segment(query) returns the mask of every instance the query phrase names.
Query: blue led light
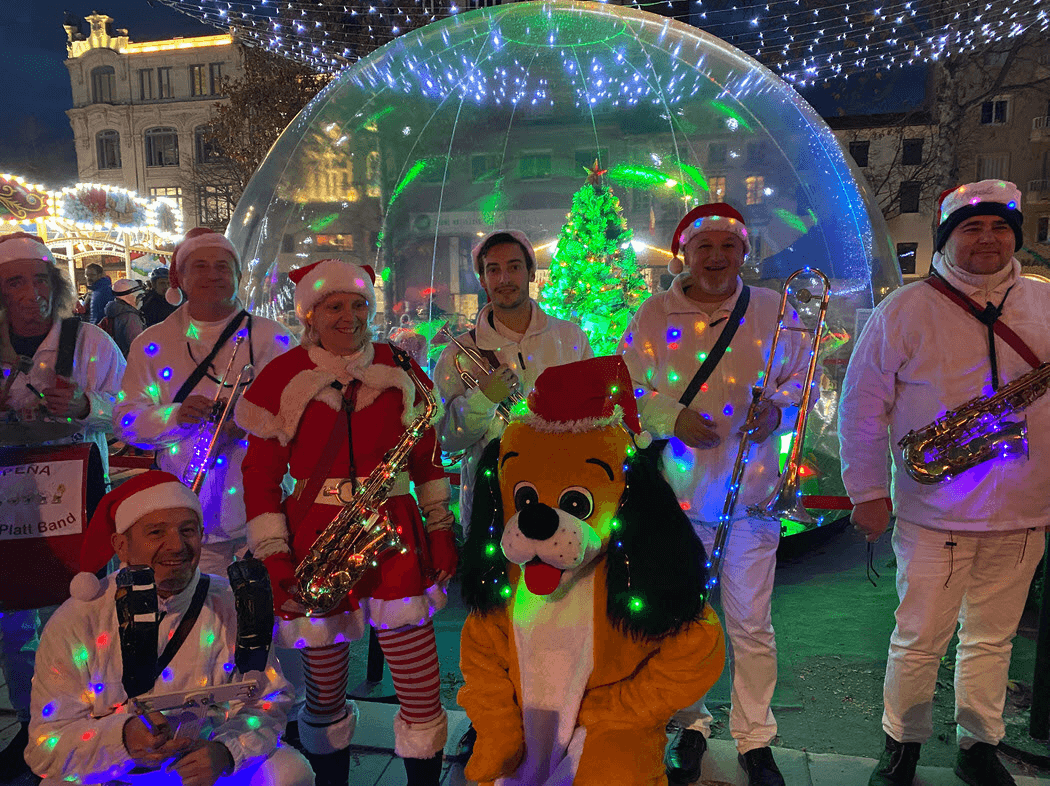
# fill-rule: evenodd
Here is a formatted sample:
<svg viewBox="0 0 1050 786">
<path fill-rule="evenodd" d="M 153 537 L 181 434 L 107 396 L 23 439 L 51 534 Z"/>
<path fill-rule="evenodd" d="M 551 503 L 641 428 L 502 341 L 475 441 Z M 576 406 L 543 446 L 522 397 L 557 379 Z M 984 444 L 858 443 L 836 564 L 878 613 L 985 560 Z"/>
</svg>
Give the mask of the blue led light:
<svg viewBox="0 0 1050 786">
<path fill-rule="evenodd" d="M 146 346 L 144 350 L 147 355 L 151 357 L 155 356 L 158 352 L 159 348 L 157 344 L 152 342 Z"/>
</svg>

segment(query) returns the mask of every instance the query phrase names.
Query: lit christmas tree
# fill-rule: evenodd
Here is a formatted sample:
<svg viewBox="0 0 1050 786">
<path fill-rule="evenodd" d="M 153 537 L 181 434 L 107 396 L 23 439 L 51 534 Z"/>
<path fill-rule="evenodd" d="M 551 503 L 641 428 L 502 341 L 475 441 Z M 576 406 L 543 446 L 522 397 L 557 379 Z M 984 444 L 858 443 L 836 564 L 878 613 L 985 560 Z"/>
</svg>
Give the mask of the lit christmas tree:
<svg viewBox="0 0 1050 786">
<path fill-rule="evenodd" d="M 650 293 L 639 269 L 631 242 L 633 234 L 622 217 L 619 201 L 602 181 L 604 172 L 595 161 L 584 186 L 574 195 L 571 212 L 560 234 L 550 268 L 550 277 L 541 290 L 540 300 L 545 310 L 558 317 L 573 321 L 585 331 L 596 355 L 614 354 L 618 342 L 633 314 Z"/>
</svg>

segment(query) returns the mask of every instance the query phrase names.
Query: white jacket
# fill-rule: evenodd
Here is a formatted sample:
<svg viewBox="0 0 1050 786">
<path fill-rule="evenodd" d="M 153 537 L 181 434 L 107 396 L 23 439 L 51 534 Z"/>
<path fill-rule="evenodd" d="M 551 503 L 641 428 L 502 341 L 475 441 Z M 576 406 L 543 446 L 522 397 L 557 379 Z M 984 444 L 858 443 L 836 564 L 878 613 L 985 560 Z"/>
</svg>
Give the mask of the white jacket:
<svg viewBox="0 0 1050 786">
<path fill-rule="evenodd" d="M 197 426 L 181 428 L 174 417 L 178 406 L 173 400 L 180 387 L 211 349 L 215 339 L 201 340 L 194 338 L 187 305 L 183 305 L 166 319 L 142 332 L 132 344 L 121 392 L 114 414 L 116 431 L 124 441 L 144 449 L 156 449 L 159 468 L 181 477 L 192 457 L 195 444 L 201 431 Z M 221 454 L 214 467 L 206 476 L 200 494 L 204 517 L 204 543 L 222 542 L 244 537 L 246 521 L 241 464 L 247 449 L 247 438 L 221 447 Z M 239 349 L 232 377 L 254 356 L 256 377 L 269 361 L 295 345 L 295 340 L 285 328 L 272 320 L 252 314 L 251 354 L 246 340 Z M 231 337 L 212 363 L 211 375 L 220 380 L 228 366 L 234 341 Z M 219 385 L 206 374 L 191 393 L 213 398 Z"/>
<path fill-rule="evenodd" d="M 1050 395 L 1044 395 L 1024 411 L 1028 422 L 1029 458 L 989 461 L 933 486 L 919 484 L 906 475 L 897 443 L 909 430 L 921 428 L 975 397 L 992 393 L 987 330 L 976 318 L 925 282 L 914 282 L 895 291 L 877 307 L 860 335 L 845 377 L 839 417 L 843 482 L 854 504 L 891 496 L 896 516 L 908 522 L 937 529 L 968 531 L 1012 530 L 1050 524 L 1050 496 L 1044 492 L 1050 484 Z M 1042 363 L 1050 359 L 1050 285 L 1019 277 L 1020 266 L 1014 259 L 1012 274 L 991 292 L 983 292 L 959 279 L 944 265 L 937 266 L 953 286 L 980 303 L 990 301 L 997 305 L 1011 285 L 1001 319 L 1027 343 Z M 996 337 L 999 376 L 1003 384 L 1025 374 L 1032 368 L 1000 338 Z M 886 456 L 892 456 L 892 479 Z"/>
<path fill-rule="evenodd" d="M 437 427 L 443 450 L 450 453 L 466 451 L 461 461 L 460 518 L 465 534 L 469 529 L 475 471 L 482 452 L 488 443 L 502 434 L 505 423 L 495 415 L 497 405 L 489 400 L 480 389 L 466 387 L 454 365 L 454 357 L 459 350 L 451 341 L 441 354 L 434 372 L 434 380 L 445 408 Z M 500 362 L 508 365 L 518 376 L 521 382 L 520 389 L 525 396 L 531 391 L 539 374 L 546 368 L 594 357 L 586 335 L 575 323 L 547 315 L 532 299 L 532 319 L 520 343 L 515 343 L 502 335 L 493 327 L 492 304 L 486 304 L 479 313 L 476 327 L 477 347 L 492 351 Z M 469 360 L 461 357 L 461 364 L 475 376 L 483 374 Z M 467 333 L 457 339 L 467 347 L 476 347 Z"/>
<path fill-rule="evenodd" d="M 34 772 L 49 779 L 93 783 L 117 779 L 134 766 L 122 741 L 123 726 L 129 717 L 122 680 L 123 667 L 115 602 L 115 576 L 104 578 L 101 594 L 91 601 L 68 599 L 52 616 L 43 631 L 37 653 L 38 668 L 33 679 L 29 745 L 24 758 Z M 226 578 L 212 576 L 208 594 L 194 628 L 154 686 L 150 694 L 200 690 L 205 687 L 239 682 L 245 679 L 234 667 L 237 621 L 234 597 Z M 260 680 L 257 702 L 231 701 L 226 717 L 218 716 L 212 738 L 230 749 L 237 771 L 273 753 L 294 699 L 294 691 L 280 673 L 271 648 L 267 671 L 249 673 Z M 163 614 L 158 635 L 158 653 L 162 651 L 190 603 L 200 575 L 199 571 L 185 591 L 158 603 Z"/>
<path fill-rule="evenodd" d="M 109 456 L 107 442 L 107 433 L 112 427 L 114 402 L 119 391 L 125 368 L 124 357 L 115 343 L 105 331 L 92 324 L 81 322 L 75 346 L 72 379 L 85 394 L 91 406 L 88 415 L 80 424 L 83 429 L 71 437 L 48 444 L 93 442 L 99 447 L 103 469 L 108 483 Z M 10 392 L 10 404 L 13 409 L 35 408 L 40 399 L 26 387 L 27 382 L 41 392 L 55 385 L 55 373 L 61 324 L 60 318 L 54 324 L 35 354 L 30 372 L 15 379 Z"/>
<path fill-rule="evenodd" d="M 739 429 L 743 426 L 752 399 L 751 390 L 765 368 L 780 302 L 779 294 L 765 288 L 751 287 L 750 304 L 729 348 L 689 407 L 712 417 L 721 442 L 716 448 L 704 450 L 690 448 L 673 436 L 675 423 L 682 408 L 680 397 L 715 344 L 744 286 L 738 277 L 736 292 L 723 304 L 702 304 L 688 298 L 683 288 L 690 282 L 688 271 L 676 276 L 669 290 L 652 296 L 638 309 L 619 345 L 634 382 L 642 427 L 656 439 L 671 438 L 663 453 L 664 474 L 690 520 L 697 522 L 717 522 L 723 511 L 728 485 L 740 444 Z M 809 362 L 809 336 L 796 332 L 783 332 L 765 392 L 782 410 L 781 427 L 767 441 L 751 447 L 748 465 L 743 477 L 733 518 L 745 518 L 747 505 L 762 502 L 777 483 L 780 436 L 792 430 Z M 795 327 L 801 324 L 789 310 L 786 321 Z"/>
</svg>

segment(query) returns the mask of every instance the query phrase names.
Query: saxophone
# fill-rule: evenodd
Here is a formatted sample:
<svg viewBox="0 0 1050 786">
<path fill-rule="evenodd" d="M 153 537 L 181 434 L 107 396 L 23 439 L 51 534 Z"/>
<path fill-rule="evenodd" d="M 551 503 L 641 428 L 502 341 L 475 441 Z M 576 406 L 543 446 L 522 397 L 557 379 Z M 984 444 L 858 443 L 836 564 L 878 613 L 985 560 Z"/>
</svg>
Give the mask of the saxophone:
<svg viewBox="0 0 1050 786">
<path fill-rule="evenodd" d="M 410 453 L 426 432 L 437 409 L 436 401 L 410 365 L 405 369 L 424 402 L 423 412 L 413 420 L 397 444 L 385 454 L 383 458 L 333 520 L 317 538 L 308 554 L 296 569 L 297 599 L 314 615 L 323 615 L 334 609 L 368 571 L 377 566 L 379 556 L 390 550 L 407 551 L 397 532 L 380 510 L 399 473 L 407 463 Z M 352 480 L 347 479 L 343 485 L 352 486 Z"/>
<path fill-rule="evenodd" d="M 910 477 L 922 485 L 933 485 L 989 460 L 1028 455 L 1027 419 L 1017 421 L 1005 419 L 1025 409 L 1050 389 L 1050 362 L 1046 362 L 1001 388 L 989 397 L 978 396 L 925 427 L 908 433 L 897 443 L 903 452 L 904 467 Z"/>
</svg>

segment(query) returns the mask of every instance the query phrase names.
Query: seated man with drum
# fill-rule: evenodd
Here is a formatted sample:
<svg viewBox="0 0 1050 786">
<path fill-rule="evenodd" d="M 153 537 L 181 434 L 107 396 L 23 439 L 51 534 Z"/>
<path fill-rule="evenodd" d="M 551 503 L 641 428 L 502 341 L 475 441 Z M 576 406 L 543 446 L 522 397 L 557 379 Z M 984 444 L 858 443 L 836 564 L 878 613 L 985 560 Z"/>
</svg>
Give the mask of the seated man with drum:
<svg viewBox="0 0 1050 786">
<path fill-rule="evenodd" d="M 104 494 L 108 464 L 106 433 L 111 428 L 113 405 L 126 364 L 119 348 L 103 330 L 70 316 L 74 300 L 71 285 L 56 265 L 54 257 L 40 238 L 21 232 L 0 236 L 0 309 L 5 317 L 0 323 L 4 370 L 0 390 L 0 445 L 18 450 L 0 451 L 0 463 L 6 466 L 23 462 L 25 447 L 71 443 L 93 443 L 98 447 L 102 468 L 87 496 L 97 498 Z M 0 621 L 3 637 L 2 662 L 13 707 L 21 726 L 12 743 L 0 755 L 0 771 L 10 775 L 25 767 L 21 753 L 26 745 L 34 648 L 30 643 L 38 634 L 41 615 L 47 616 L 53 608 L 31 608 L 13 613 L 1 597 L 4 612 Z M 5 582 L 11 592 L 27 593 L 20 574 L 14 572 L 20 558 L 5 551 L 10 561 L 3 564 Z M 29 548 L 31 539 L 13 531 L 0 535 L 0 542 Z M 17 608 L 24 609 L 27 601 L 23 596 Z M 26 569 L 40 570 L 40 566 L 26 565 Z M 0 479 L 0 490 L 4 490 L 5 479 Z"/>
</svg>

